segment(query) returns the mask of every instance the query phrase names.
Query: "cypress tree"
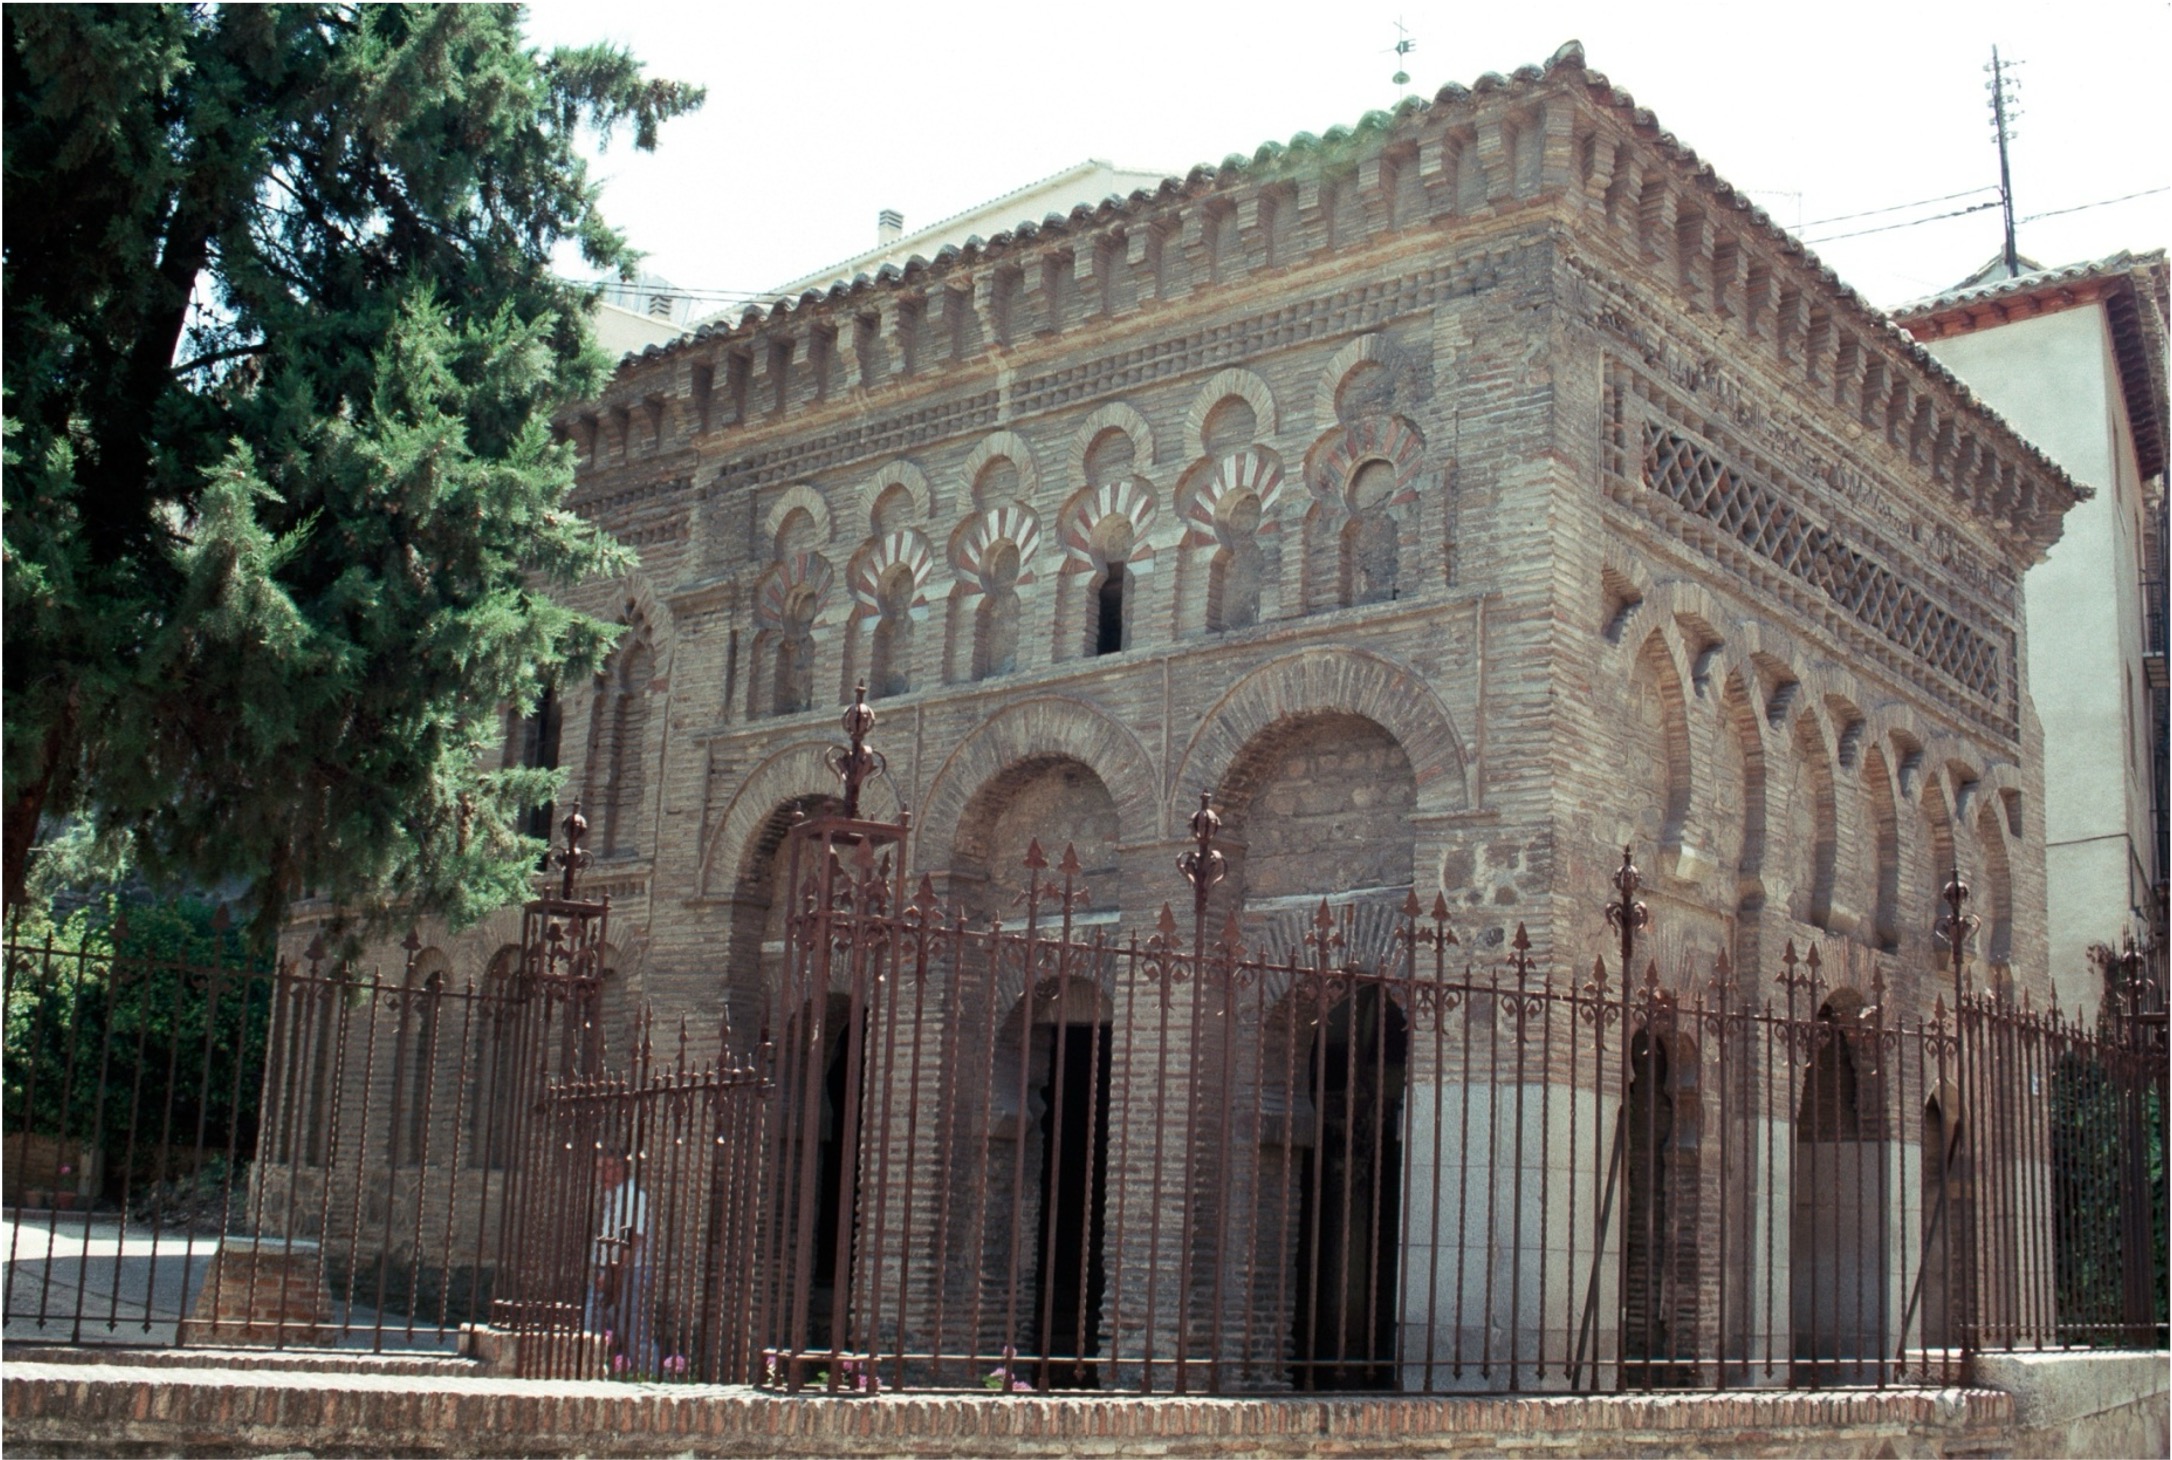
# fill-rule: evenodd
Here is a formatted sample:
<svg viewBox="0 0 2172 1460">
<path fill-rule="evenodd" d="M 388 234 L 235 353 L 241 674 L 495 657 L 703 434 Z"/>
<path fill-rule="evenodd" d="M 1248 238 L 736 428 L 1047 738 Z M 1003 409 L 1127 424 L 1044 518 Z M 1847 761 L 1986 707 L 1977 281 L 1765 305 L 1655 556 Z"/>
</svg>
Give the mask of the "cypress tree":
<svg viewBox="0 0 2172 1460">
<path fill-rule="evenodd" d="M 635 256 L 603 220 L 581 157 L 584 128 L 652 149 L 661 123 L 700 104 L 699 90 L 648 77 L 633 57 L 608 46 L 539 54 L 525 45 L 514 5 L 7 6 L 5 52 L 5 891 L 17 903 L 34 845 L 65 820 L 123 842 L 154 884 L 249 883 L 255 933 L 268 938 L 292 899 L 313 890 L 360 911 L 440 912 L 462 922 L 521 894 L 538 846 L 519 832 L 520 807 L 550 798 L 552 773 L 494 769 L 501 712 L 597 666 L 612 629 L 561 604 L 550 590 L 629 567 L 631 555 L 564 507 L 573 463 L 548 426 L 555 405 L 597 391 L 608 367 L 585 331 L 586 296 L 553 275 L 553 252 L 569 240 L 598 268 L 628 267 Z"/>
</svg>

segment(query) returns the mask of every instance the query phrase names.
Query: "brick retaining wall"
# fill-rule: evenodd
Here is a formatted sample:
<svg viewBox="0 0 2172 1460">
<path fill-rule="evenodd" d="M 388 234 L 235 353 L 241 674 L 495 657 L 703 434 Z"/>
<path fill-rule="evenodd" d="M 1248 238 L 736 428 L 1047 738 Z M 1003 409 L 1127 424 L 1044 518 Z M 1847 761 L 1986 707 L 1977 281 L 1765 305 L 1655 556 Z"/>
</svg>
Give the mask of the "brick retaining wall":
<svg viewBox="0 0 2172 1460">
<path fill-rule="evenodd" d="M 2010 1395 L 1986 1390 L 1518 1398 L 1150 1399 L 906 1396 L 835 1400 L 789 1399 L 744 1389 L 584 1382 L 552 1383 L 388 1373 L 184 1370 L 115 1364 L 13 1362 L 3 1374 L 8 1449 L 22 1455 L 356 1454 L 593 1456 L 734 1455 L 1432 1455 L 1521 1451 L 1567 1456 L 1630 1453 L 1765 1456 L 1991 1456 L 2017 1452 L 2016 1407 Z"/>
</svg>

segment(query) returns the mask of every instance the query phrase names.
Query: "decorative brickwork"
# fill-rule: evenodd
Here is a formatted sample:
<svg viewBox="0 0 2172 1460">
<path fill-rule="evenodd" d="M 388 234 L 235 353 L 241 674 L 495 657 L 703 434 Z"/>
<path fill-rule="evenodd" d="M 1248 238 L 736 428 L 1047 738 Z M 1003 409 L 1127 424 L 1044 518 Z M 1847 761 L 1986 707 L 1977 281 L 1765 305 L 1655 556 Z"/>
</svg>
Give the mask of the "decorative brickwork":
<svg viewBox="0 0 2172 1460">
<path fill-rule="evenodd" d="M 836 790 L 821 757 L 836 708 L 864 678 L 880 710 L 877 816 L 913 811 L 900 857 L 988 918 L 1013 915 L 1023 845 L 1080 841 L 1091 916 L 1115 938 L 1154 938 L 1177 842 L 1202 790 L 1229 806 L 1228 880 L 1211 894 L 1251 938 L 1297 948 L 1319 899 L 1354 905 L 1365 958 L 1382 957 L 1380 909 L 1439 898 L 1469 950 L 1498 957 L 1522 928 L 1547 966 L 1583 969 L 1609 936 L 1597 903 L 1626 842 L 1648 868 L 1652 956 L 1674 989 L 1706 979 L 1718 958 L 1769 971 L 1790 943 L 1825 948 L 1829 979 L 1924 1016 L 1935 996 L 1937 890 L 1957 864 L 1996 906 L 1969 977 L 2043 989 L 2042 811 L 2016 584 L 2053 538 L 2075 487 L 1568 48 L 1552 60 L 929 260 L 773 306 L 627 361 L 603 396 L 561 420 L 582 453 L 575 504 L 644 544 L 636 574 L 575 596 L 600 612 L 642 603 L 660 667 L 565 700 L 574 782 L 605 796 L 600 877 L 628 934 L 617 987 L 706 1029 L 729 1007 L 743 1045 L 809 1012 L 780 1005 L 784 829 Z M 1699 1131 L 1703 1163 L 1638 1198 L 1680 1215 L 1771 1156 L 1745 1126 Z M 1648 1295 L 1718 1344 L 1717 1283 L 1750 1259 L 1736 1250 L 1689 1268 L 1696 1291 Z M 1109 1074 L 1118 1135 L 1151 1099 L 1118 1061 Z M 444 940 L 456 977 L 504 941 L 487 931 Z M 1033 1160 L 1028 1101 L 1000 1137 L 1012 1162 Z M 1269 1049 L 1269 1023 L 1200 1036 Z M 1289 1327 L 1280 1307 L 1254 1325 L 1264 1355 Z M 1038 1055 L 1018 1041 L 1003 1066 L 1030 1084 Z M 1005 1197 L 1021 1222 L 1037 1200 L 1028 1172 Z M 1122 1007 L 1104 1014 L 1118 1049 L 1137 1033 Z M 1620 1292 L 1594 1324 L 1618 1337 Z"/>
</svg>

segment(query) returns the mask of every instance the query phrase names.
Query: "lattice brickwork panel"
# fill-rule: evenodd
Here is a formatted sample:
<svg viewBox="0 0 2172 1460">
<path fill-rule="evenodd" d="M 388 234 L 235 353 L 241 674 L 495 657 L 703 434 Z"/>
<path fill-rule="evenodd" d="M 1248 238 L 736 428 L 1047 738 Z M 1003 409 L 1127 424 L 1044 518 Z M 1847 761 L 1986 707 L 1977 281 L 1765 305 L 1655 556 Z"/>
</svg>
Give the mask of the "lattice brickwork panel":
<svg viewBox="0 0 2172 1460">
<path fill-rule="evenodd" d="M 1706 519 L 1779 568 L 1829 595 L 1837 604 L 1892 643 L 1992 703 L 2002 702 L 2002 662 L 1997 643 L 1950 614 L 1882 565 L 1847 545 L 1835 532 L 1809 521 L 1775 490 L 1728 467 L 1708 448 L 1654 421 L 1643 424 L 1641 480 L 1689 514 Z"/>
</svg>

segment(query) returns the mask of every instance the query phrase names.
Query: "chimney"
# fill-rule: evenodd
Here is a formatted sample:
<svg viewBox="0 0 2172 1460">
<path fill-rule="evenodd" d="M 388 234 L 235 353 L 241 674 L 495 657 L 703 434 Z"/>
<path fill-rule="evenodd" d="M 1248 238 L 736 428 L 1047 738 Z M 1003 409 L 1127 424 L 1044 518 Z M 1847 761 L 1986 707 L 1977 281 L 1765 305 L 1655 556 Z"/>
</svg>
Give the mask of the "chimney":
<svg viewBox="0 0 2172 1460">
<path fill-rule="evenodd" d="M 896 241 L 903 235 L 903 215 L 896 209 L 882 209 L 878 215 L 878 246 L 886 246 Z"/>
</svg>

